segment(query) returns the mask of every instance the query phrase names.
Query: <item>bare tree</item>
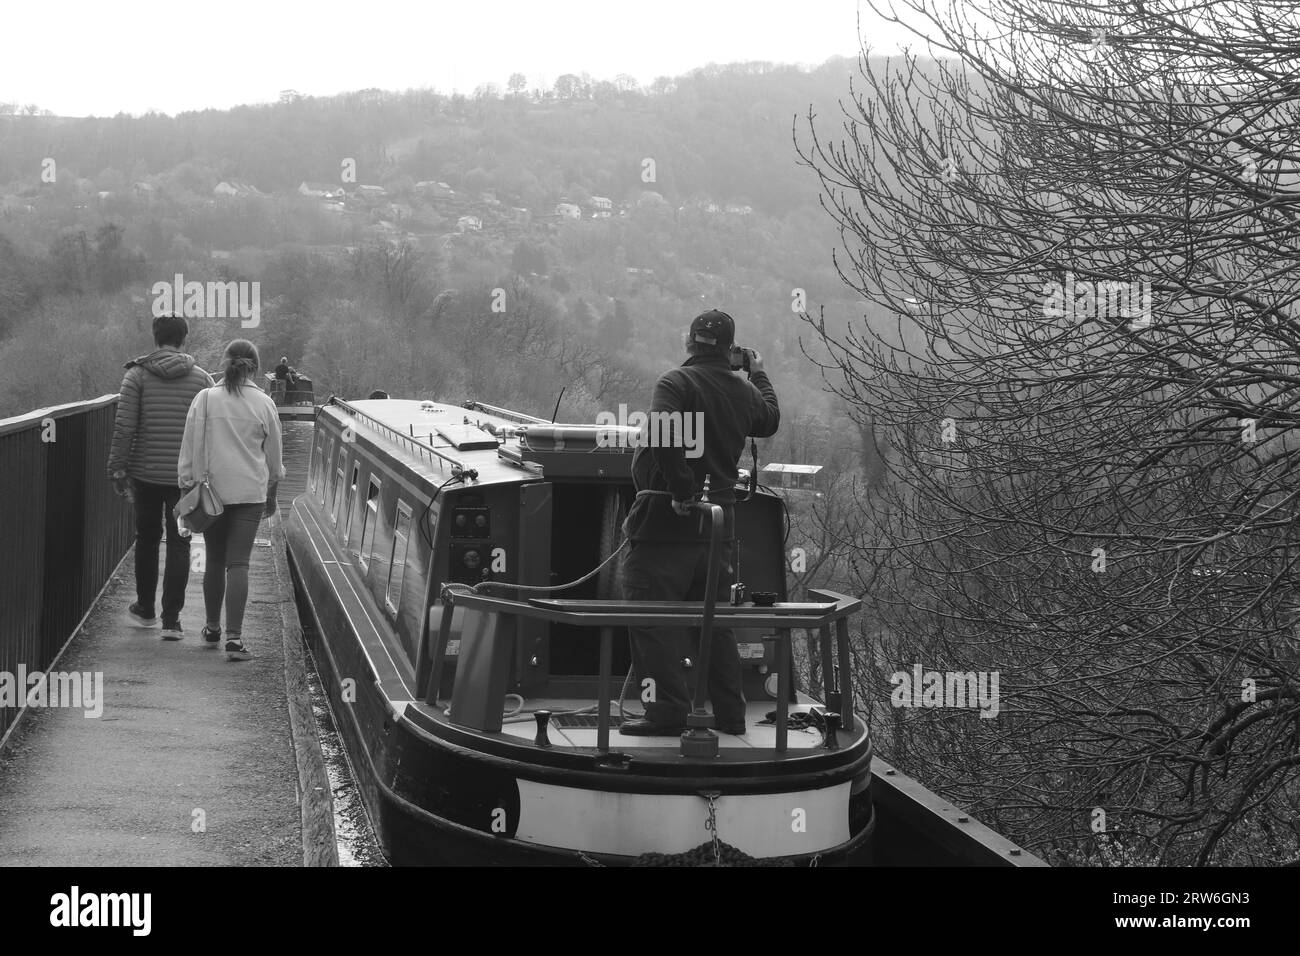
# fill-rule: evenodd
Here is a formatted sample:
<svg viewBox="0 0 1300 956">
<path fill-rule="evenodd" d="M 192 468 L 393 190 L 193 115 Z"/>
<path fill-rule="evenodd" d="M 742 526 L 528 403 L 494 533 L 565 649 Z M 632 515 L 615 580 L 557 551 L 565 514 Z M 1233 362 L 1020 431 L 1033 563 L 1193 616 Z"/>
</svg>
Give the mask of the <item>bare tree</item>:
<svg viewBox="0 0 1300 956">
<path fill-rule="evenodd" d="M 904 19 L 949 59 L 863 57 L 836 143 L 812 113 L 799 150 L 823 181 L 823 203 L 842 227 L 841 276 L 873 305 L 867 323 L 814 319 L 827 380 L 888 447 L 888 478 L 867 506 L 890 515 L 858 549 L 885 562 L 869 599 L 886 630 L 874 652 L 899 669 L 1001 673 L 998 718 L 950 707 L 891 710 L 881 740 L 891 756 L 1056 860 L 1268 863 L 1298 853 L 1300 708 L 1295 632 L 1298 355 L 1300 111 L 1300 26 L 1293 8 L 1266 0 L 1205 4 L 1168 0 L 1063 3 L 991 0 L 991 10 L 898 0 Z M 874 700 L 888 699 L 891 681 L 875 674 Z"/>
</svg>

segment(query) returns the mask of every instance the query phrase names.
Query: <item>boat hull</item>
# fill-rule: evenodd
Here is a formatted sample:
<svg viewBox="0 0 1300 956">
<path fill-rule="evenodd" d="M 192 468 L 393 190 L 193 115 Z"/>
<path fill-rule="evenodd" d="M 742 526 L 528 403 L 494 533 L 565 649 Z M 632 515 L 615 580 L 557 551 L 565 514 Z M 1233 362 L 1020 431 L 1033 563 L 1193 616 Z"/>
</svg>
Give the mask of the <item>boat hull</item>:
<svg viewBox="0 0 1300 956">
<path fill-rule="evenodd" d="M 276 405 L 277 416 L 282 420 L 295 421 L 313 421 L 318 413 L 315 405 L 302 405 L 288 406 Z"/>
<path fill-rule="evenodd" d="M 555 846 L 518 838 L 528 825 L 530 811 L 520 810 L 540 790 L 549 792 L 551 805 L 591 799 L 594 805 L 616 802 L 623 808 L 620 828 L 631 839 L 670 800 L 691 802 L 694 825 L 700 827 L 708 812 L 698 779 L 583 772 L 562 765 L 566 755 L 549 753 L 549 764 L 518 760 L 474 746 L 474 739 L 401 703 L 399 711 L 373 678 L 370 662 L 349 618 L 348 608 L 320 567 L 298 510 L 300 499 L 287 522 L 290 556 L 299 585 L 300 609 L 311 625 L 309 641 L 358 787 L 384 855 L 395 865 L 527 866 L 532 865 L 630 865 L 644 852 L 683 852 L 705 841 L 677 831 L 678 845 L 666 851 L 641 846 L 618 853 L 618 831 L 602 846 Z M 850 805 L 849 839 L 806 853 L 782 854 L 762 862 L 796 865 L 866 865 L 872 862 L 875 821 L 869 792 L 871 748 L 867 742 L 841 755 L 833 768 L 814 775 L 775 772 L 749 778 L 707 779 L 710 787 L 724 792 L 723 800 L 744 800 L 748 795 L 784 794 L 843 808 L 850 780 L 858 781 Z M 719 837 L 726 842 L 729 828 L 720 821 Z M 837 805 L 829 790 L 841 787 Z"/>
</svg>

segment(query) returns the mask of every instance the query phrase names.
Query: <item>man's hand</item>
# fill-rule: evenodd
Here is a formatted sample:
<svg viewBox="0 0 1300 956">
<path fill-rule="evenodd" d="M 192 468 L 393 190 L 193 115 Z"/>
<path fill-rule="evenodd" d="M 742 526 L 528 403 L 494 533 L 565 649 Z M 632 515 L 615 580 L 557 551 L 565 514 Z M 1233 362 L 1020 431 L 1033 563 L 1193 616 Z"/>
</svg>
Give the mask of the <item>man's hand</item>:
<svg viewBox="0 0 1300 956">
<path fill-rule="evenodd" d="M 673 498 L 671 505 L 674 512 L 680 516 L 688 516 L 691 512 L 693 503 L 690 501 L 681 501 Z"/>
<path fill-rule="evenodd" d="M 121 497 L 131 498 L 133 490 L 131 484 L 131 479 L 123 474 L 114 474 L 111 480 L 115 493 Z"/>
<path fill-rule="evenodd" d="M 750 365 L 748 373 L 751 377 L 755 373 L 764 371 L 762 356 L 757 350 L 750 350 Z"/>
<path fill-rule="evenodd" d="M 277 500 L 278 483 L 271 483 L 268 488 L 266 503 L 263 516 L 268 518 L 275 514 L 277 510 Z"/>
</svg>

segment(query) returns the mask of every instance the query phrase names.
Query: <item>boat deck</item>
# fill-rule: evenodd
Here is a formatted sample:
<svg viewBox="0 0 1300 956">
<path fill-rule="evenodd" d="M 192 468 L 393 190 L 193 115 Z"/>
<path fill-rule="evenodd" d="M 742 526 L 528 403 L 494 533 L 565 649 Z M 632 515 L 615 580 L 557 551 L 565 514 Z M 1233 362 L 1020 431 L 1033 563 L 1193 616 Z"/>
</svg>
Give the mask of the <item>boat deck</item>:
<svg viewBox="0 0 1300 956">
<path fill-rule="evenodd" d="M 526 714 L 505 719 L 500 734 L 531 743 L 536 736 L 536 722 L 531 712 L 543 709 L 551 711 L 553 715 L 548 726 L 548 737 L 554 747 L 597 749 L 597 735 L 595 705 L 592 699 L 531 699 L 525 702 Z M 775 710 L 775 701 L 749 702 L 747 709 L 747 731 L 743 736 L 717 732 L 720 749 L 742 750 L 751 749 L 775 750 L 776 742 L 775 723 L 758 723 Z M 623 751 L 641 749 L 679 749 L 679 736 L 631 736 L 618 733 L 618 710 L 615 704 L 612 714 L 610 737 L 611 746 Z M 800 729 L 790 726 L 787 746 L 792 750 L 813 749 L 822 743 L 822 733 L 814 728 Z M 633 719 L 641 713 L 640 701 L 624 703 L 628 719 Z M 420 703 L 421 710 L 442 721 L 441 711 Z M 562 712 L 584 710 L 588 712 L 575 719 L 563 717 Z M 791 714 L 804 708 L 792 704 Z"/>
</svg>

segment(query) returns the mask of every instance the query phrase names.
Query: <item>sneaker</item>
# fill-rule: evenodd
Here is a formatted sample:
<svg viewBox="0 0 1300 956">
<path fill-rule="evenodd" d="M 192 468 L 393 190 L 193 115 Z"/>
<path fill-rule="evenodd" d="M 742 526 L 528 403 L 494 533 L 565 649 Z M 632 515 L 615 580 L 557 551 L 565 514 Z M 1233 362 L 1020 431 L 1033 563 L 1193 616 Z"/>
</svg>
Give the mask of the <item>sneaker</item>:
<svg viewBox="0 0 1300 956">
<path fill-rule="evenodd" d="M 242 661 L 251 659 L 252 656 L 251 651 L 246 648 L 241 639 L 237 636 L 230 636 L 225 643 L 225 650 L 229 661 Z"/>
<path fill-rule="evenodd" d="M 214 628 L 206 624 L 201 631 L 202 637 L 206 644 L 214 646 L 220 641 L 222 632 L 219 626 Z"/>
<path fill-rule="evenodd" d="M 158 626 L 158 621 L 156 617 L 152 612 L 147 614 L 143 610 L 138 602 L 131 604 L 127 611 L 127 618 L 134 626 L 146 628 L 152 628 Z"/>
<path fill-rule="evenodd" d="M 183 637 L 183 628 L 179 621 L 173 622 L 164 622 L 162 626 L 162 639 L 166 641 L 180 641 Z"/>
</svg>

